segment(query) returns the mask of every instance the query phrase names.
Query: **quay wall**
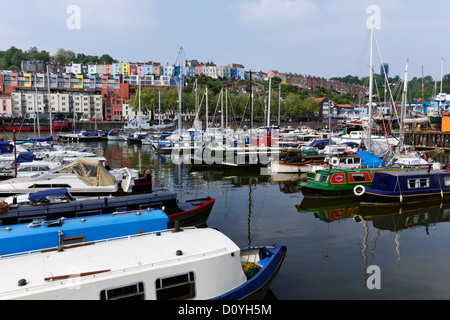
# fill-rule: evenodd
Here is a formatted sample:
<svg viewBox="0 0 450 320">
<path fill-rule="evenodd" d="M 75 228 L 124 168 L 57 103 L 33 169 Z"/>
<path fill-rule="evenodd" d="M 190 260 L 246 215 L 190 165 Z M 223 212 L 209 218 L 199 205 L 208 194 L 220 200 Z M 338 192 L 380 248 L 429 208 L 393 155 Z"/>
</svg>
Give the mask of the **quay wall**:
<svg viewBox="0 0 450 320">
<path fill-rule="evenodd" d="M 404 140 L 406 145 L 414 146 L 417 149 L 439 149 L 450 150 L 450 132 L 431 131 L 425 132 L 410 131 L 405 133 Z"/>
</svg>

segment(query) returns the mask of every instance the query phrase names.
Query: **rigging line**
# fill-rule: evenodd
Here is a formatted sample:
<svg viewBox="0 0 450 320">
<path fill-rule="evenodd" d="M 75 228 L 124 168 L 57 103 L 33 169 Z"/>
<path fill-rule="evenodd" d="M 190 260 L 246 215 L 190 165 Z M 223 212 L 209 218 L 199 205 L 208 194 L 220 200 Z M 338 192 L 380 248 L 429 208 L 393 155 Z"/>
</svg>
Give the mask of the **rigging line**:
<svg viewBox="0 0 450 320">
<path fill-rule="evenodd" d="M 392 152 L 391 147 L 389 143 L 388 136 L 385 123 L 384 114 L 382 108 L 380 108 L 381 112 L 380 111 L 381 115 L 383 126 L 384 131 L 386 140 L 389 150 L 389 155 L 392 155 Z M 376 90 L 378 94 L 378 101 L 381 106 L 381 104 L 380 97 L 378 89 L 378 86 L 376 82 L 375 81 Z"/>
<path fill-rule="evenodd" d="M 201 96 L 201 101 L 199 102 L 198 109 L 196 115 L 196 117 L 198 117 L 200 113 L 201 107 L 201 106 L 203 102 L 204 97 L 206 96 L 206 88 L 204 93 L 205 93 L 204 95 L 203 93 Z"/>
<path fill-rule="evenodd" d="M 370 37 L 370 30 L 369 30 L 365 39 L 365 41 L 362 47 L 361 52 L 357 60 L 356 66 L 354 74 L 359 75 L 357 74 L 361 74 L 361 71 L 364 65 L 365 65 L 363 62 L 365 59 L 366 54 Z"/>
<path fill-rule="evenodd" d="M 243 113 L 241 121 L 239 128 L 241 128 L 242 125 L 245 119 L 245 113 L 249 104 L 251 98 L 251 94 L 250 94 L 245 107 Z"/>
<path fill-rule="evenodd" d="M 169 86 L 166 87 L 166 92 L 164 94 L 163 100 L 162 100 L 160 105 L 159 108 L 157 119 L 159 122 L 159 118 L 161 111 L 162 106 L 164 103 L 165 98 L 169 88 Z"/>
<path fill-rule="evenodd" d="M 217 101 L 215 109 L 213 116 L 213 123 L 214 123 L 216 115 L 217 110 L 220 102 L 221 94 L 222 96 L 222 90 L 221 93 L 220 93 L 218 98 Z"/>
<path fill-rule="evenodd" d="M 383 63 L 383 59 L 381 53 L 380 48 L 378 44 L 378 40 L 377 40 L 375 32 L 374 33 L 374 37 L 376 46 L 381 63 L 382 65 Z M 393 98 L 392 95 L 390 88 L 389 82 L 387 76 L 385 72 L 386 82 L 388 84 L 387 88 L 388 87 L 390 93 L 390 97 Z M 394 110 L 398 119 L 398 116 L 397 111 L 395 107 L 395 103 L 393 99 L 392 100 L 392 105 L 394 106 Z"/>
<path fill-rule="evenodd" d="M 230 94 L 226 95 L 228 96 L 228 100 L 226 101 L 229 101 L 232 115 L 233 115 L 233 120 L 231 122 L 232 124 L 236 122 L 235 119 L 236 119 L 236 115 L 234 111 L 234 109 L 232 103 L 231 96 Z"/>
</svg>

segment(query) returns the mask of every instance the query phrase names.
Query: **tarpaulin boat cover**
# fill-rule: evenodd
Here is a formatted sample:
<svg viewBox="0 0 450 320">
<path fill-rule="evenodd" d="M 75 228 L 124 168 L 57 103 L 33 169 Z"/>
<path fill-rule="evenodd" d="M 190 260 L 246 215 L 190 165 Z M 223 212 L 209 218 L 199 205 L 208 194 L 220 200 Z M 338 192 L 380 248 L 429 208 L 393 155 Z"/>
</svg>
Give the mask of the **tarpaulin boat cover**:
<svg viewBox="0 0 450 320">
<path fill-rule="evenodd" d="M 14 145 L 12 143 L 8 142 L 0 141 L 0 154 L 9 154 L 13 152 L 14 150 Z"/>
<path fill-rule="evenodd" d="M 34 153 L 32 152 L 20 152 L 18 155 L 16 160 L 17 164 L 20 164 L 24 162 L 32 162 L 34 159 Z M 11 164 L 14 165 L 14 162 Z"/>
<path fill-rule="evenodd" d="M 48 190 L 31 193 L 30 193 L 28 197 L 31 202 L 38 202 L 45 198 L 52 196 L 64 196 L 71 200 L 75 200 L 73 198 L 68 191 L 67 188 L 57 188 L 53 189 L 48 189 Z"/>
<path fill-rule="evenodd" d="M 385 165 L 384 161 L 382 159 L 367 151 L 358 151 L 355 153 L 361 157 L 361 166 L 371 168 L 376 167 L 384 167 Z"/>
<path fill-rule="evenodd" d="M 92 159 L 80 157 L 74 161 L 57 172 L 70 172 L 74 173 L 83 181 L 88 185 L 95 186 L 101 186 L 114 185 L 117 181 L 115 177 L 106 169 L 98 159 Z"/>
</svg>

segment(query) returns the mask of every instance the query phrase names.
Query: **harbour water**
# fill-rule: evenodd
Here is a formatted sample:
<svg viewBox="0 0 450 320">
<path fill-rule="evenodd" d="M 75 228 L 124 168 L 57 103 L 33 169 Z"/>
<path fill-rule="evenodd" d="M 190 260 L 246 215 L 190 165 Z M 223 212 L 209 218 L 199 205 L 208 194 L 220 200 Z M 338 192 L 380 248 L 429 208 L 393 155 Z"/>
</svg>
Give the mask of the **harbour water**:
<svg viewBox="0 0 450 320">
<path fill-rule="evenodd" d="M 142 170 L 152 169 L 153 190 L 177 192 L 181 200 L 206 196 L 214 197 L 216 201 L 206 225 L 218 229 L 229 237 L 240 247 L 276 244 L 286 245 L 288 249 L 284 263 L 271 287 L 271 298 L 282 300 L 329 299 L 450 299 L 450 289 L 446 281 L 450 276 L 450 257 L 449 253 L 450 233 L 450 205 L 439 205 L 401 212 L 382 209 L 371 216 L 358 216 L 359 203 L 322 203 L 302 208 L 303 196 L 297 188 L 299 177 L 295 175 L 281 177 L 262 174 L 259 170 L 254 171 L 220 170 L 215 169 L 193 172 L 188 165 L 172 163 L 170 156 L 156 154 L 150 146 L 131 145 L 126 142 L 104 142 L 72 143 L 92 150 L 105 157 L 112 168 L 131 167 Z M 378 268 L 375 274 L 370 266 Z"/>
</svg>

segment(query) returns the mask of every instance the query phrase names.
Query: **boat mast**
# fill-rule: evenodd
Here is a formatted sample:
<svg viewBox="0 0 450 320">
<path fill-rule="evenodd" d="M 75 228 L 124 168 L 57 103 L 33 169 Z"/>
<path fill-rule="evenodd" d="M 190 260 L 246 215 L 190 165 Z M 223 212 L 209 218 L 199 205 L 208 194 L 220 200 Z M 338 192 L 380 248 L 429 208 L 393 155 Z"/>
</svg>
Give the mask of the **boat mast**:
<svg viewBox="0 0 450 320">
<path fill-rule="evenodd" d="M 424 80 L 423 65 L 422 66 L 422 113 L 424 113 Z"/>
<path fill-rule="evenodd" d="M 278 106 L 278 127 L 280 127 L 280 116 L 281 100 L 281 82 L 279 85 L 279 98 L 278 103 L 279 101 Z"/>
<path fill-rule="evenodd" d="M 408 65 L 408 61 L 407 59 L 405 71 L 405 76 L 403 89 L 402 98 L 401 112 L 400 125 L 400 140 L 399 145 L 400 149 L 399 150 L 403 147 L 404 139 L 404 122 L 406 115 L 406 107 L 407 93 Z"/>
<path fill-rule="evenodd" d="M 181 92 L 182 72 L 182 59 L 183 49 L 181 46 L 180 51 L 180 59 L 179 63 L 180 67 L 179 73 L 178 90 L 179 109 L 178 112 L 178 128 L 179 134 L 181 137 L 181 102 L 182 96 Z"/>
<path fill-rule="evenodd" d="M 197 77 L 195 80 L 195 118 L 194 127 L 195 131 L 194 132 L 196 133 L 198 129 L 198 97 L 197 92 L 198 94 L 197 85 Z"/>
<path fill-rule="evenodd" d="M 138 74 L 138 78 L 139 90 L 138 95 L 139 99 L 138 104 L 138 129 L 136 130 L 140 131 L 141 129 L 141 80 L 139 75 Z"/>
<path fill-rule="evenodd" d="M 444 60 L 442 57 L 441 66 L 441 74 L 440 89 L 440 94 L 442 94 L 443 84 L 443 72 L 444 64 Z"/>
<path fill-rule="evenodd" d="M 161 92 L 159 88 L 158 91 L 158 100 L 159 108 L 160 110 L 161 108 Z M 158 115 L 158 120 L 160 126 L 161 124 L 161 122 L 160 111 L 159 109 Z"/>
<path fill-rule="evenodd" d="M 269 92 L 268 99 L 269 99 L 268 103 L 267 120 L 267 126 L 270 127 L 270 114 L 271 98 L 271 76 L 269 79 Z"/>
<path fill-rule="evenodd" d="M 369 89 L 369 95 L 368 116 L 368 125 L 367 146 L 367 151 L 369 151 L 370 153 L 371 147 L 371 142 L 372 120 L 372 104 L 373 82 L 373 78 L 374 74 L 373 67 L 373 41 L 374 27 L 370 27 L 370 62 L 369 66 L 370 70 Z"/>
<path fill-rule="evenodd" d="M 228 128 L 228 89 L 226 86 L 225 91 L 225 127 L 227 131 Z"/>
<path fill-rule="evenodd" d="M 224 131 L 224 113 L 223 102 L 223 98 L 224 92 L 223 87 L 222 87 L 220 95 L 221 101 L 221 130 L 222 134 Z"/>
<path fill-rule="evenodd" d="M 253 96 L 252 79 L 252 73 L 250 69 L 250 91 L 251 107 L 251 111 L 250 128 L 250 138 L 249 143 L 250 145 L 252 144 L 252 140 L 253 122 Z"/>
<path fill-rule="evenodd" d="M 50 96 L 50 84 L 49 69 L 47 64 L 47 74 L 48 92 L 48 100 L 49 116 L 50 132 L 50 136 L 53 136 L 53 131 L 52 114 L 52 110 Z"/>
</svg>

